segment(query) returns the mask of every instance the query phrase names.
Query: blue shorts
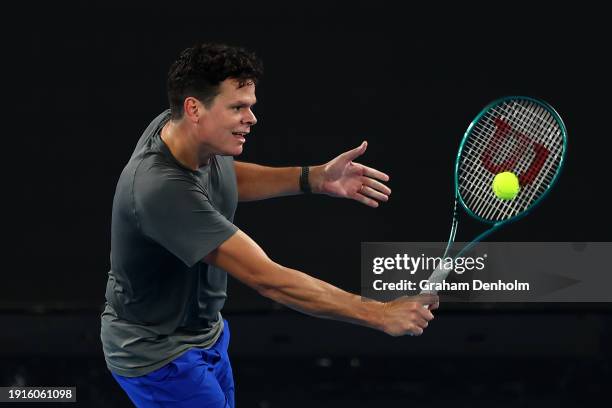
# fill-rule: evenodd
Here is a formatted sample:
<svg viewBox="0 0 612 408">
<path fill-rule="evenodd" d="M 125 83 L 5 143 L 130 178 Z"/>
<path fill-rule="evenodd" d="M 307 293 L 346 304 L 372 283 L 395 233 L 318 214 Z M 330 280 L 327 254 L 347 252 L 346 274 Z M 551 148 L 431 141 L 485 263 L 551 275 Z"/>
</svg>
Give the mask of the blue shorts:
<svg viewBox="0 0 612 408">
<path fill-rule="evenodd" d="M 138 377 L 126 377 L 111 373 L 137 407 L 186 407 L 231 408 L 235 407 L 234 396 L 234 384 L 232 371 L 227 351 L 230 338 L 229 326 L 224 319 L 224 330 L 214 345 L 208 349 L 193 348 L 161 368 L 146 375 Z"/>
</svg>

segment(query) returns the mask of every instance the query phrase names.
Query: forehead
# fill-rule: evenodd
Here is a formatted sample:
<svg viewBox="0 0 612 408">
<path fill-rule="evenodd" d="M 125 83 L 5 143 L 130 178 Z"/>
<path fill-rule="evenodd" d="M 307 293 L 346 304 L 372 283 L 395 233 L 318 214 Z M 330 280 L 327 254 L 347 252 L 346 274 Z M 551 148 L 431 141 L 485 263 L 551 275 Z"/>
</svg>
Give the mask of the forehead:
<svg viewBox="0 0 612 408">
<path fill-rule="evenodd" d="M 247 103 L 254 104 L 256 101 L 255 90 L 256 86 L 252 81 L 248 81 L 242 86 L 240 86 L 240 81 L 232 78 L 228 78 L 220 83 L 218 98 L 228 101 L 233 100 L 239 100 Z"/>
</svg>

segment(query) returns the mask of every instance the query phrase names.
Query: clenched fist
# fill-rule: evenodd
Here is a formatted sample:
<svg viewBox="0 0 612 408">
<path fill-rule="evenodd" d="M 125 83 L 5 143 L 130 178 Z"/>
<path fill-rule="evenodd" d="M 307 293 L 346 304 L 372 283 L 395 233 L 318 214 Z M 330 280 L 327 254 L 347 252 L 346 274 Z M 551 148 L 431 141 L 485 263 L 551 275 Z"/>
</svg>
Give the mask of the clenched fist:
<svg viewBox="0 0 612 408">
<path fill-rule="evenodd" d="M 383 309 L 382 330 L 386 333 L 392 336 L 413 335 L 421 335 L 428 324 L 434 317 L 431 311 L 437 309 L 439 305 L 439 299 L 437 295 L 429 294 L 423 294 L 415 296 L 404 296 L 384 304 Z"/>
</svg>

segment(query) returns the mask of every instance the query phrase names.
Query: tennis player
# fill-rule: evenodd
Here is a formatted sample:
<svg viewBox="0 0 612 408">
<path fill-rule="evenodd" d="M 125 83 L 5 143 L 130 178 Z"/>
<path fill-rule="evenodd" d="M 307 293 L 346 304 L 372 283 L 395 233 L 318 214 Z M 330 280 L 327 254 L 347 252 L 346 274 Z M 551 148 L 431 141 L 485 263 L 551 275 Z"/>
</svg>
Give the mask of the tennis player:
<svg viewBox="0 0 612 408">
<path fill-rule="evenodd" d="M 250 131 L 257 121 L 252 109 L 256 102 L 255 89 L 262 72 L 262 65 L 255 55 L 243 49 L 219 44 L 200 44 L 183 51 L 170 68 L 167 83 L 170 109 L 161 113 L 145 129 L 119 179 L 113 202 L 111 236 L 111 269 L 108 275 L 105 309 L 101 317 L 101 337 L 106 363 L 113 376 L 137 407 L 234 407 L 234 383 L 227 351 L 230 335 L 228 323 L 220 314 L 226 298 L 227 272 L 267 297 L 306 314 L 349 322 L 380 330 L 394 336 L 409 334 L 420 335 L 434 316 L 423 304 L 438 306 L 434 295 L 397 299 L 388 303 L 364 302 L 361 298 L 301 272 L 276 263 L 246 234 L 232 223 L 238 202 L 303 193 L 315 193 L 353 199 L 373 208 L 388 200 L 391 190 L 382 183 L 389 179 L 384 173 L 354 162 L 367 148 L 366 142 L 321 166 L 273 168 L 235 161 L 232 157 L 241 154 Z"/>
</svg>

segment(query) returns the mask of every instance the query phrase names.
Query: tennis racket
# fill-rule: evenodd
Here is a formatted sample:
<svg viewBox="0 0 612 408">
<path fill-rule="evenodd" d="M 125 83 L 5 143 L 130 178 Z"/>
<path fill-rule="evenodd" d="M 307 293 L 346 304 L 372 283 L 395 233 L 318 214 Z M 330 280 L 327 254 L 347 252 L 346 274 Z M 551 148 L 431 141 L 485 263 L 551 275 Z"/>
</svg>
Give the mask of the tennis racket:
<svg viewBox="0 0 612 408">
<path fill-rule="evenodd" d="M 490 227 L 471 241 L 452 258 L 457 258 L 499 228 L 524 216 L 536 207 L 555 185 L 563 165 L 567 147 L 567 133 L 561 117 L 550 105 L 543 101 L 529 97 L 511 96 L 493 101 L 482 110 L 469 125 L 460 144 L 455 166 L 455 199 L 450 234 L 443 258 L 447 257 L 457 231 L 460 207 L 471 217 Z M 518 177 L 519 191 L 513 199 L 502 200 L 493 192 L 492 183 L 496 175 L 503 172 L 511 172 Z M 440 283 L 446 279 L 452 268 L 445 268 L 441 262 L 427 280 L 431 283 Z M 436 293 L 436 290 L 425 290 L 420 293 Z"/>
</svg>

